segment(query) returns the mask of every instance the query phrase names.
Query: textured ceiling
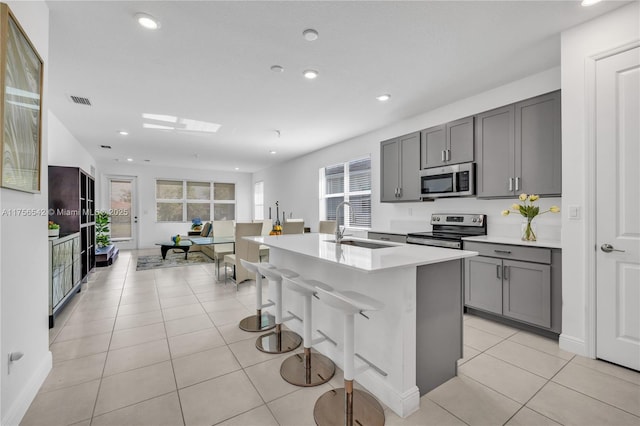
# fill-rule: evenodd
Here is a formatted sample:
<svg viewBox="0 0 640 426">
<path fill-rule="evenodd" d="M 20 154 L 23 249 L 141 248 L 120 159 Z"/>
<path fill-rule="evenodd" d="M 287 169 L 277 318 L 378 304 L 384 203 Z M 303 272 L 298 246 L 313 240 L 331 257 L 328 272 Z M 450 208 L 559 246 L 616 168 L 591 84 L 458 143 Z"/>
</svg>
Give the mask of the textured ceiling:
<svg viewBox="0 0 640 426">
<path fill-rule="evenodd" d="M 373 130 L 451 102 L 561 64 L 559 32 L 627 3 L 605 2 L 586 9 L 576 1 L 450 1 L 314 2 L 126 1 L 50 1 L 49 106 L 53 112 L 98 161 L 133 158 L 136 163 L 231 170 L 254 171 Z M 217 133 L 143 129 L 142 113 L 161 114 L 221 124 Z M 161 29 L 152 32 L 138 26 L 133 17 L 138 12 L 146 12 L 161 20 Z M 301 37 L 305 28 L 315 28 L 321 36 L 312 43 Z M 69 94 L 90 98 L 92 107 L 71 103 Z M 308 68 L 318 69 L 320 76 L 312 82 L 303 78 L 302 71 Z M 383 104 L 374 98 L 380 93 L 391 93 L 391 100 Z M 274 63 L 284 67 L 282 74 L 269 71 Z M 128 130 L 129 136 L 119 136 L 118 130 Z M 112 150 L 100 149 L 100 145 L 112 145 Z"/>
</svg>

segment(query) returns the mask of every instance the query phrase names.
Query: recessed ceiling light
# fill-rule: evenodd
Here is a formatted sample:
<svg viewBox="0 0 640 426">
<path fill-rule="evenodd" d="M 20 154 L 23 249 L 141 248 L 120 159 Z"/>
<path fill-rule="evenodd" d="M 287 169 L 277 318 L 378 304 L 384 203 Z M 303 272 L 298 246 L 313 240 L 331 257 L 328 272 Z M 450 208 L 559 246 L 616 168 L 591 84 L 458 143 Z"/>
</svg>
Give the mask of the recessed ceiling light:
<svg viewBox="0 0 640 426">
<path fill-rule="evenodd" d="M 303 72 L 304 77 L 308 79 L 313 79 L 317 78 L 319 74 L 318 71 L 312 69 L 308 69 Z"/>
<path fill-rule="evenodd" d="M 381 94 L 383 95 L 376 96 L 376 99 L 382 102 L 387 101 L 390 99 L 391 95 L 389 94 Z"/>
<path fill-rule="evenodd" d="M 581 5 L 587 7 L 595 4 L 600 2 L 602 0 L 583 0 L 581 3 Z"/>
<path fill-rule="evenodd" d="M 118 133 L 123 136 L 126 136 L 130 134 L 126 131 L 122 130 L 123 131 L 119 131 Z"/>
<path fill-rule="evenodd" d="M 276 153 L 276 151 L 275 150 L 271 150 L 270 153 L 270 154 L 275 155 Z"/>
<path fill-rule="evenodd" d="M 144 13 L 136 13 L 135 18 L 139 24 L 144 28 L 154 30 L 160 28 L 160 22 L 152 16 L 148 14 Z"/>
<path fill-rule="evenodd" d="M 272 65 L 270 68 L 273 72 L 281 73 L 285 70 L 284 69 L 282 66 L 278 65 Z"/>
<path fill-rule="evenodd" d="M 131 158 L 127 158 L 128 163 L 129 162 L 132 162 L 134 160 Z"/>
<path fill-rule="evenodd" d="M 239 167 L 235 167 L 234 170 L 238 171 L 240 168 Z"/>
<path fill-rule="evenodd" d="M 318 39 L 318 33 L 316 30 L 312 29 L 307 29 L 303 31 L 303 35 L 306 41 L 314 41 Z"/>
</svg>

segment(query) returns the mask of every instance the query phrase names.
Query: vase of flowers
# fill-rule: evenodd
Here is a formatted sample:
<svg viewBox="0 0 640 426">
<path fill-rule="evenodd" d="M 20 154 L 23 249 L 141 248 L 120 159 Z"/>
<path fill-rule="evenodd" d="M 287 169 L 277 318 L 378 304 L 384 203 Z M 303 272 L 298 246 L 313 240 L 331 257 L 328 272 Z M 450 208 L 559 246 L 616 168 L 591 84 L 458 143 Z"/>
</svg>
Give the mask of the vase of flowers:
<svg viewBox="0 0 640 426">
<path fill-rule="evenodd" d="M 537 241 L 537 232 L 534 220 L 537 216 L 550 212 L 553 213 L 557 213 L 561 210 L 556 206 L 551 206 L 548 210 L 540 212 L 540 208 L 533 203 L 541 197 L 537 195 L 521 193 L 519 197 L 520 203 L 514 203 L 510 209 L 501 211 L 503 216 L 508 216 L 512 211 L 520 213 L 524 217 L 521 227 L 521 239 L 524 241 Z"/>
<path fill-rule="evenodd" d="M 201 231 L 202 227 L 202 221 L 200 217 L 196 217 L 192 219 L 191 231 Z"/>
<path fill-rule="evenodd" d="M 48 224 L 48 236 L 51 237 L 59 237 L 60 225 L 53 222 L 54 221 L 49 221 Z"/>
</svg>

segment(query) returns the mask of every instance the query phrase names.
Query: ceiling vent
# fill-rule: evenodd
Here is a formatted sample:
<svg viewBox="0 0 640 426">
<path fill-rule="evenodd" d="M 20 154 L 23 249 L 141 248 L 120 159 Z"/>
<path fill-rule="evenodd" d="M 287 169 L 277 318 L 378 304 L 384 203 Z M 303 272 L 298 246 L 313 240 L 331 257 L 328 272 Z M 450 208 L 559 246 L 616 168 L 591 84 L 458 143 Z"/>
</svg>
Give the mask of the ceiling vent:
<svg viewBox="0 0 640 426">
<path fill-rule="evenodd" d="M 101 148 L 106 149 L 110 149 L 113 148 L 109 145 L 100 145 Z"/>
<path fill-rule="evenodd" d="M 85 97 L 70 95 L 69 97 L 72 102 L 76 104 L 87 105 L 85 106 L 90 106 L 92 105 L 89 99 Z"/>
</svg>

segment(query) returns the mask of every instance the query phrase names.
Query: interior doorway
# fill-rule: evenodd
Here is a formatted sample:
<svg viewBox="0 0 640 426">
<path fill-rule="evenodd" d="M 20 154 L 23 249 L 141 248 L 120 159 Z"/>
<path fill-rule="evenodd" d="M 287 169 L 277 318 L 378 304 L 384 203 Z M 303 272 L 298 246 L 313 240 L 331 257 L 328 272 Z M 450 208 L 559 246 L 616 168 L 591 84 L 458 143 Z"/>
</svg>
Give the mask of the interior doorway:
<svg viewBox="0 0 640 426">
<path fill-rule="evenodd" d="M 595 63 L 595 110 L 596 180 L 596 337 L 596 357 L 640 371 L 640 167 L 640 75 L 640 47 L 636 46 L 597 59 Z"/>
<path fill-rule="evenodd" d="M 138 221 L 137 210 L 136 177 L 111 176 L 107 177 L 108 185 L 108 210 L 111 215 L 110 229 L 112 242 L 120 249 L 130 250 L 138 248 Z"/>
</svg>

